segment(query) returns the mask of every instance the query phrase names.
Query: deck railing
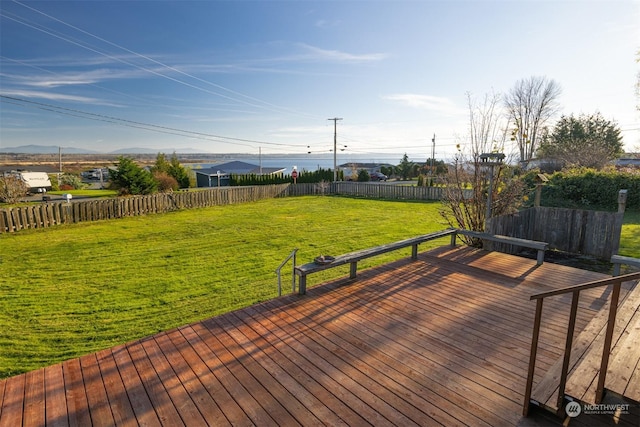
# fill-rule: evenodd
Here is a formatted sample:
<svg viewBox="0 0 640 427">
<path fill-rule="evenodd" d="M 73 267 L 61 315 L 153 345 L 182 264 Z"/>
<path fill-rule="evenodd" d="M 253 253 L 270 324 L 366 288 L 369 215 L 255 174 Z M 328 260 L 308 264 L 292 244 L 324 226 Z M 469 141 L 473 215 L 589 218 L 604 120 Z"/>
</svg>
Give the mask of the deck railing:
<svg viewBox="0 0 640 427">
<path fill-rule="evenodd" d="M 534 320 L 530 357 L 523 409 L 523 415 L 527 417 L 531 402 L 531 397 L 542 314 L 543 303 L 545 298 L 572 293 L 572 298 L 561 374 L 559 384 L 557 408 L 562 406 L 569 367 L 580 291 L 606 286 L 613 286 L 611 297 L 608 319 L 605 336 L 596 391 L 596 403 L 600 403 L 604 392 L 604 388 L 616 318 L 621 285 L 624 282 L 636 280 L 640 280 L 640 272 L 637 272 L 580 284 L 556 290 L 531 295 L 530 300 L 536 300 L 536 310 Z"/>
<path fill-rule="evenodd" d="M 283 261 L 275 271 L 278 279 L 278 296 L 282 296 L 282 286 L 281 271 L 288 261 L 292 259 L 292 293 L 295 292 L 296 282 L 295 276 L 296 258 L 297 251 L 300 249 L 295 248 Z"/>
</svg>

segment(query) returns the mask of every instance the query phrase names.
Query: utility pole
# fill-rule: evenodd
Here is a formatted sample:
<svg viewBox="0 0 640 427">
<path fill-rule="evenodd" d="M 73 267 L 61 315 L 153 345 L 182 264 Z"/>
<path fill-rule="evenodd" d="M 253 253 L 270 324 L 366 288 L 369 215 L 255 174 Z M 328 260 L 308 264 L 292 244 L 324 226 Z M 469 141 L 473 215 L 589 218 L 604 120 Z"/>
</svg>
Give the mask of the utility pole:
<svg viewBox="0 0 640 427">
<path fill-rule="evenodd" d="M 432 147 L 431 164 L 430 173 L 431 177 L 431 181 L 428 185 L 433 186 L 434 165 L 435 161 L 435 132 L 432 139 Z"/>
<path fill-rule="evenodd" d="M 340 118 L 335 117 L 337 118 L 331 118 L 327 119 L 330 120 L 334 121 L 334 150 L 333 148 L 334 156 L 334 182 L 337 182 L 337 121 L 342 120 L 344 119 Z"/>
</svg>

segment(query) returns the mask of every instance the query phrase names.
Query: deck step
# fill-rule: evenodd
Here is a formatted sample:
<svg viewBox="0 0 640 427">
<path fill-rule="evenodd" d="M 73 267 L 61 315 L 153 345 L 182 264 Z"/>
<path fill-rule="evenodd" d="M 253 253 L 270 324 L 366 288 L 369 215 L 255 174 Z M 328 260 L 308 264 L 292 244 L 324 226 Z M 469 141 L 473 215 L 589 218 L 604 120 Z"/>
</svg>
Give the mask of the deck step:
<svg viewBox="0 0 640 427">
<path fill-rule="evenodd" d="M 594 403 L 597 378 L 609 311 L 610 301 L 606 303 L 574 340 L 572 350 L 565 394 L 576 400 L 580 400 L 586 403 Z M 558 395 L 563 359 L 561 356 L 547 372 L 533 390 L 531 400 L 537 405 L 554 413 L 558 411 Z M 612 346 L 618 341 L 623 330 L 640 304 L 640 287 L 628 282 L 622 285 L 624 289 L 632 289 L 624 297 L 619 304 Z"/>
<path fill-rule="evenodd" d="M 596 404 L 596 391 L 605 333 L 604 329 L 591 344 L 588 350 L 568 376 L 565 394 L 576 400 L 589 404 Z M 619 364 L 613 364 L 614 360 L 626 335 L 633 334 L 633 330 L 628 330 L 630 323 L 634 317 L 640 305 L 640 286 L 636 286 L 618 308 L 612 344 L 612 356 L 609 362 L 610 367 L 616 371 L 616 375 L 629 376 Z M 636 348 L 634 368 L 640 356 L 640 352 Z M 606 378 L 605 389 L 609 389 L 610 379 Z"/>
<path fill-rule="evenodd" d="M 640 404 L 640 304 L 638 304 L 634 313 L 617 346 L 613 349 L 611 357 L 611 362 L 607 372 L 606 385 L 606 389 L 626 399 L 634 402 Z M 636 287 L 640 289 L 640 285 Z"/>
</svg>

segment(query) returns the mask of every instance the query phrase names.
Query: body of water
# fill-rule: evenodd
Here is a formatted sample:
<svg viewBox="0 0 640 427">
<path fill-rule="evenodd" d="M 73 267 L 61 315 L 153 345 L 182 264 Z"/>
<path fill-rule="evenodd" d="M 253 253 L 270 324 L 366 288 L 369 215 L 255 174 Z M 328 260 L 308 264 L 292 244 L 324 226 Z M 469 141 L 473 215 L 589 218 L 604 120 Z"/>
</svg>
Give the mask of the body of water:
<svg viewBox="0 0 640 427">
<path fill-rule="evenodd" d="M 304 155 L 287 155 L 277 156 L 271 155 L 257 156 L 247 156 L 229 157 L 216 162 L 192 164 L 187 165 L 193 168 L 205 168 L 214 167 L 218 164 L 227 163 L 233 161 L 240 161 L 265 167 L 285 168 L 285 174 L 290 174 L 294 166 L 300 171 L 304 170 L 309 171 L 315 171 L 319 169 L 333 169 L 334 161 L 332 154 L 328 154 L 323 156 L 315 155 L 306 156 Z M 395 155 L 342 155 L 338 154 L 337 163 L 338 166 L 350 163 L 372 163 L 398 165 L 402 161 L 403 154 Z M 409 160 L 416 162 L 425 162 L 426 158 L 417 159 L 409 157 Z"/>
</svg>

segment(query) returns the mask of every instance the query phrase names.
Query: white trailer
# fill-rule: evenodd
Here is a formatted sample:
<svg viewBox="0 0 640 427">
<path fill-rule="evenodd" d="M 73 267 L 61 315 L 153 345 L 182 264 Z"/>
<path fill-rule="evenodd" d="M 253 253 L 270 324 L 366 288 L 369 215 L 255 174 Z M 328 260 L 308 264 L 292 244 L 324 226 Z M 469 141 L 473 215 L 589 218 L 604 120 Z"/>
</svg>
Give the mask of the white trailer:
<svg viewBox="0 0 640 427">
<path fill-rule="evenodd" d="M 22 180 L 26 183 L 29 188 L 29 192 L 34 193 L 38 192 L 41 193 L 51 190 L 52 186 L 50 179 L 47 173 L 43 172 L 20 172 L 19 175 Z"/>
</svg>

